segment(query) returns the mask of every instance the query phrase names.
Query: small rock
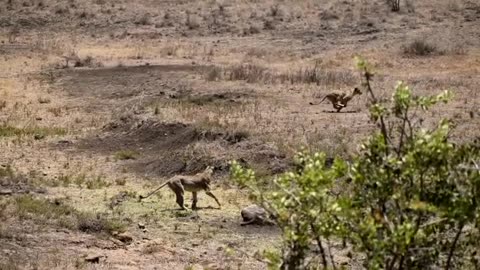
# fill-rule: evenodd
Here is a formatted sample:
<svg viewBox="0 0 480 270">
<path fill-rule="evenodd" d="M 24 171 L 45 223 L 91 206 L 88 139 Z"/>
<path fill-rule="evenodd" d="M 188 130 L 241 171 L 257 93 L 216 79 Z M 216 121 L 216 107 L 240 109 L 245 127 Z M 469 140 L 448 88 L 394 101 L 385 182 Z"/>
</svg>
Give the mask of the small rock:
<svg viewBox="0 0 480 270">
<path fill-rule="evenodd" d="M 46 137 L 44 136 L 46 135 L 40 134 L 35 134 L 34 137 L 35 140 L 40 140 Z"/>
<path fill-rule="evenodd" d="M 56 229 L 56 232 L 61 232 L 66 234 L 70 234 L 70 232 L 66 229 Z"/>
<path fill-rule="evenodd" d="M 95 263 L 99 263 L 101 258 L 105 257 L 104 255 L 98 254 L 88 254 L 90 255 L 86 255 L 85 260 L 86 262 Z"/>
<path fill-rule="evenodd" d="M 56 143 L 61 144 L 71 144 L 72 142 L 68 140 L 60 140 Z"/>
<path fill-rule="evenodd" d="M 217 265 L 218 264 L 212 263 L 207 265 L 207 269 L 216 269 L 214 270 L 219 269 L 223 269 L 221 268 Z"/>
<path fill-rule="evenodd" d="M 133 237 L 130 235 L 126 233 L 122 233 L 115 235 L 115 238 L 119 240 L 124 243 L 131 243 L 133 241 Z"/>
<path fill-rule="evenodd" d="M 115 245 L 120 246 L 124 245 L 124 243 L 117 239 L 113 238 L 110 239 Z"/>
<path fill-rule="evenodd" d="M 146 227 L 146 225 L 144 223 L 140 222 L 138 224 L 138 228 L 141 229 L 145 229 Z"/>
<path fill-rule="evenodd" d="M 254 204 L 249 206 L 242 209 L 241 214 L 243 221 L 240 226 L 250 225 L 248 224 L 265 225 L 274 225 L 274 224 L 269 218 L 268 214 L 265 209 L 257 205 Z"/>
<path fill-rule="evenodd" d="M 34 118 L 38 121 L 40 121 L 44 119 L 41 117 L 38 117 Z"/>
<path fill-rule="evenodd" d="M 0 196 L 12 195 L 13 193 L 13 191 L 9 189 L 3 189 L 1 190 L 0 191 Z"/>
</svg>

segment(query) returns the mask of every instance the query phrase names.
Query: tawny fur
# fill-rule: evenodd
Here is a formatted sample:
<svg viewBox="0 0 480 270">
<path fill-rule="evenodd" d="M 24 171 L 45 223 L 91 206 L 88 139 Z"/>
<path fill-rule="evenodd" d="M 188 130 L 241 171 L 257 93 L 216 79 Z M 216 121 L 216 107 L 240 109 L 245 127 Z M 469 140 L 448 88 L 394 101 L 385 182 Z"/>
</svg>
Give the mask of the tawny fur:
<svg viewBox="0 0 480 270">
<path fill-rule="evenodd" d="M 210 185 L 211 179 L 213 172 L 213 168 L 209 166 L 202 172 L 196 174 L 192 176 L 186 175 L 178 175 L 174 176 L 167 181 L 159 187 L 156 191 L 157 191 L 165 186 L 167 186 L 175 193 L 176 197 L 176 202 L 181 208 L 185 210 L 187 209 L 184 204 L 184 195 L 185 191 L 192 192 L 192 209 L 196 209 L 198 200 L 197 195 L 198 192 L 203 190 L 206 194 L 214 199 L 221 209 L 221 204 L 211 191 Z"/>
<path fill-rule="evenodd" d="M 357 95 L 361 95 L 362 93 L 359 88 L 355 87 L 353 91 L 348 96 L 345 92 L 339 93 L 330 93 L 325 96 L 318 104 L 322 102 L 326 99 L 331 102 L 333 106 L 339 113 L 341 109 L 342 109 L 346 107 L 349 101 L 353 99 L 353 97 Z M 317 105 L 311 102 L 310 104 L 313 105 Z"/>
</svg>

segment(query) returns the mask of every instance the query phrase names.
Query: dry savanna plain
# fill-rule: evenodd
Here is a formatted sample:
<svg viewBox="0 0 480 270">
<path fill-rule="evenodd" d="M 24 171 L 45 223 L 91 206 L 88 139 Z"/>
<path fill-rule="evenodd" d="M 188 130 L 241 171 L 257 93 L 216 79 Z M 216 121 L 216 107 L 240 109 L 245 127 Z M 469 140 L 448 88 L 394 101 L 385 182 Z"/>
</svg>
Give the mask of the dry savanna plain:
<svg viewBox="0 0 480 270">
<path fill-rule="evenodd" d="M 280 231 L 274 226 L 241 226 L 240 210 L 251 203 L 246 190 L 238 187 L 229 177 L 229 160 L 239 160 L 267 179 L 291 168 L 293 155 L 302 148 L 325 152 L 328 157 L 353 155 L 374 126 L 369 120 L 366 94 L 354 97 L 338 114 L 328 102 L 318 103 L 330 91 L 349 91 L 361 86 L 362 78 L 354 67 L 354 56 L 361 55 L 374 66 L 373 89 L 382 100 L 390 99 L 397 81 L 404 80 L 417 95 L 434 94 L 449 88 L 454 94 L 453 100 L 426 113 L 426 125 L 447 116 L 457 125 L 451 137 L 459 142 L 480 137 L 480 3 L 476 0 L 402 0 L 400 11 L 393 13 L 386 0 L 0 0 L 0 269 L 265 269 L 266 265 L 259 253 L 279 245 Z M 214 167 L 212 190 L 223 205 L 219 210 L 212 199 L 201 192 L 198 211 L 179 211 L 173 193 L 167 188 L 141 202 L 137 200 L 174 175 L 192 175 L 209 165 Z M 349 269 L 360 269 L 361 263 L 339 245 L 333 252 L 335 263 Z M 186 199 L 190 207 L 191 194 L 187 192 Z"/>
</svg>

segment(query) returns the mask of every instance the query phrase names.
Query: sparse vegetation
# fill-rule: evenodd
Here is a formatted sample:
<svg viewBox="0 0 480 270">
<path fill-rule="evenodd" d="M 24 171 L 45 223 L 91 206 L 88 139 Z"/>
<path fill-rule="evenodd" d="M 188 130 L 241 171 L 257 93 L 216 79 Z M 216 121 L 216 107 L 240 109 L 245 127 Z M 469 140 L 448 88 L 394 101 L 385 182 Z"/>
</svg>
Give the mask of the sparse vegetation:
<svg viewBox="0 0 480 270">
<path fill-rule="evenodd" d="M 127 181 L 127 179 L 125 178 L 119 178 L 115 180 L 116 185 L 123 186 L 125 186 Z"/>
<path fill-rule="evenodd" d="M 223 69 L 219 67 L 213 67 L 209 69 L 208 69 L 204 76 L 207 81 L 217 81 L 221 79 L 222 79 L 223 75 Z"/>
<path fill-rule="evenodd" d="M 187 14 L 186 22 L 186 26 L 191 30 L 196 29 L 200 27 L 200 24 L 196 15 L 192 14 L 189 11 Z"/>
<path fill-rule="evenodd" d="M 204 78 L 208 81 L 231 80 L 233 81 L 238 80 L 246 81 L 248 83 L 267 83 L 296 84 L 336 85 L 353 85 L 355 82 L 355 77 L 352 72 L 344 71 L 339 71 L 323 70 L 317 65 L 309 67 L 302 67 L 285 72 L 277 72 L 262 66 L 254 64 L 240 64 L 229 67 L 219 67 L 217 66 L 209 68 L 204 74 Z"/>
<path fill-rule="evenodd" d="M 90 233 L 107 233 L 111 234 L 116 231 L 117 232 L 124 230 L 125 224 L 113 219 L 102 218 L 98 215 L 80 212 L 74 209 L 73 207 L 59 203 L 51 202 L 47 200 L 38 198 L 28 195 L 23 195 L 15 198 L 15 204 L 16 210 L 15 215 L 22 219 L 30 219 L 41 223 L 52 224 L 70 229 L 78 229 L 78 230 Z"/>
<path fill-rule="evenodd" d="M 115 153 L 115 159 L 120 160 L 125 160 L 136 159 L 139 155 L 139 153 L 135 151 L 131 150 L 122 150 Z"/>
<path fill-rule="evenodd" d="M 15 199 L 16 212 L 20 218 L 25 219 L 33 219 L 37 221 L 46 223 L 51 222 L 57 222 L 70 228 L 71 229 L 73 228 L 75 216 L 76 211 L 72 207 L 64 205 L 53 203 L 43 199 L 39 199 L 32 197 L 34 196 L 26 195 L 24 196 L 20 196 Z"/>
<path fill-rule="evenodd" d="M 74 67 L 96 67 L 101 66 L 100 64 L 95 62 L 92 56 L 87 56 L 84 58 L 79 58 L 75 59 L 74 63 Z"/>
<path fill-rule="evenodd" d="M 59 136 L 65 135 L 67 132 L 66 130 L 62 128 L 44 127 L 31 127 L 19 128 L 7 125 L 0 125 L 0 138 L 3 137 L 11 137 L 15 136 L 19 137 L 30 136 L 41 136 L 41 137 L 58 135 Z"/>
<path fill-rule="evenodd" d="M 79 213 L 77 216 L 77 226 L 78 230 L 89 233 L 104 233 L 113 234 L 116 232 L 121 232 L 125 230 L 125 224 L 116 219 L 108 219 L 97 214 L 85 213 Z"/>
<path fill-rule="evenodd" d="M 400 11 L 400 4 L 401 0 L 387 0 L 388 4 L 391 6 L 391 10 L 394 12 L 396 12 Z"/>
<path fill-rule="evenodd" d="M 5 107 L 6 109 L 7 103 L 5 100 L 0 100 L 0 111 L 2 111 Z"/>
<path fill-rule="evenodd" d="M 268 69 L 259 65 L 253 64 L 240 64 L 229 68 L 227 72 L 227 76 L 228 80 L 244 80 L 249 83 L 253 83 L 271 81 L 272 77 L 272 73 L 269 73 Z"/>
<path fill-rule="evenodd" d="M 136 24 L 143 25 L 151 25 L 152 23 L 151 15 L 147 13 L 144 14 L 138 18 L 137 19 L 135 22 Z"/>
<path fill-rule="evenodd" d="M 411 55 L 421 56 L 425 56 L 433 54 L 437 52 L 437 47 L 423 40 L 417 39 L 407 45 L 404 46 L 403 49 L 404 54 Z"/>
</svg>

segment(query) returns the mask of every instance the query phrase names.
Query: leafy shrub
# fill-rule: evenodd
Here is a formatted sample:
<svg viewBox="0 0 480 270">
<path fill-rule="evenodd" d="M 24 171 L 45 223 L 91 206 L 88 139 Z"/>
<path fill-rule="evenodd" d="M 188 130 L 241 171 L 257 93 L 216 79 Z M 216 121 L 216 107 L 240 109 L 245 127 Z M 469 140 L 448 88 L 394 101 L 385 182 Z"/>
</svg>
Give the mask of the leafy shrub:
<svg viewBox="0 0 480 270">
<path fill-rule="evenodd" d="M 435 104 L 448 101 L 452 94 L 448 91 L 435 96 L 414 96 L 410 88 L 401 82 L 397 85 L 389 106 L 379 103 L 370 85 L 373 74 L 366 62 L 357 58 L 357 65 L 365 78 L 364 84 L 371 102 L 370 116 L 377 126 L 377 131 L 362 144 L 360 153 L 349 162 L 337 157 L 331 166 L 326 166 L 325 153 L 301 153 L 296 157 L 297 170 L 283 174 L 273 180 L 273 187 L 266 191 L 261 187 L 254 171 L 242 167 L 236 162 L 232 162 L 232 176 L 240 185 L 248 187 L 253 197 L 272 215 L 283 233 L 283 244 L 280 251 L 267 252 L 265 255 L 273 269 L 326 269 L 335 259 L 330 250 L 331 243 L 342 241 L 352 247 L 367 269 L 467 269 L 477 269 L 479 265 L 477 254 L 477 243 L 479 239 L 479 208 L 477 199 L 480 194 L 480 147 L 472 143 L 454 144 L 450 140 L 451 123 L 447 120 L 442 120 L 437 127 L 427 131 L 416 118 L 416 111 L 425 111 Z"/>
</svg>

